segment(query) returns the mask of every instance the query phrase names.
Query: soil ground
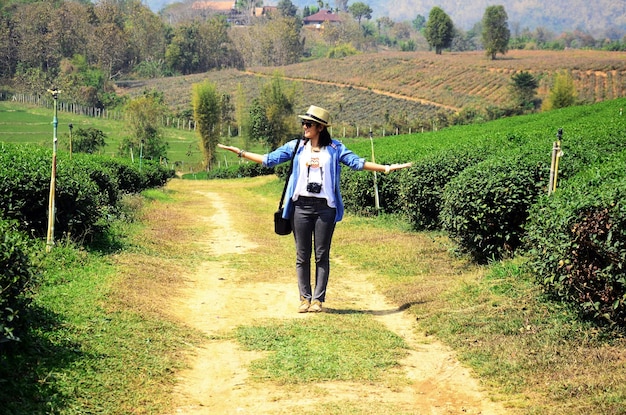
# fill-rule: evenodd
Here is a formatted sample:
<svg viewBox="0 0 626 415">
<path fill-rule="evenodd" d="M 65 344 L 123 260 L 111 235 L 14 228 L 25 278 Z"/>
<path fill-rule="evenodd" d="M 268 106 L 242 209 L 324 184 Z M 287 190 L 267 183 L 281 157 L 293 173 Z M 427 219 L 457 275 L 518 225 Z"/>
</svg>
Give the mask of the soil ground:
<svg viewBox="0 0 626 415">
<path fill-rule="evenodd" d="M 176 408 L 172 414 L 206 415 L 211 414 L 264 414 L 321 413 L 315 410 L 323 404 L 337 402 L 337 408 L 353 408 L 335 413 L 366 414 L 392 413 L 413 414 L 466 414 L 499 415 L 508 413 L 503 406 L 489 398 L 471 372 L 459 363 L 451 349 L 415 330 L 414 318 L 407 313 L 389 304 L 370 281 L 373 275 L 365 275 L 341 260 L 331 258 L 333 268 L 327 301 L 324 312 L 330 313 L 348 310 L 371 314 L 391 331 L 404 338 L 409 347 L 409 354 L 399 363 L 407 381 L 395 385 L 373 382 L 324 382 L 302 385 L 285 385 L 254 380 L 248 376 L 247 367 L 253 360 L 263 357 L 264 353 L 247 351 L 223 334 L 239 326 L 270 319 L 310 319 L 319 316 L 314 313 L 297 314 L 298 299 L 295 277 L 290 275 L 256 281 L 232 266 L 233 257 L 244 258 L 258 248 L 251 238 L 258 229 L 250 229 L 250 235 L 234 231 L 232 211 L 220 189 L 203 182 L 174 180 L 168 186 L 179 192 L 194 192 L 194 210 L 200 213 L 191 220 L 212 223 L 211 231 L 199 248 L 207 260 L 182 278 L 184 285 L 177 293 L 169 311 L 173 317 L 206 334 L 208 339 L 205 344 L 195 345 L 189 368 L 179 374 L 175 395 Z"/>
</svg>

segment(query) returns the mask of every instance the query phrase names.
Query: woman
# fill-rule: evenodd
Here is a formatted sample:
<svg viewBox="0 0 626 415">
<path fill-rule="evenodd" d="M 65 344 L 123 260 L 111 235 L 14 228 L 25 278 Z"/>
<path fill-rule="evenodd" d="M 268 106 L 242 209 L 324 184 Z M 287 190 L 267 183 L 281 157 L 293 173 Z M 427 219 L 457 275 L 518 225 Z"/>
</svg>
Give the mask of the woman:
<svg viewBox="0 0 626 415">
<path fill-rule="evenodd" d="M 315 106 L 310 106 L 306 114 L 298 116 L 302 120 L 303 138 L 295 149 L 298 140 L 293 140 L 265 155 L 248 152 L 235 147 L 218 144 L 220 148 L 236 153 L 241 157 L 271 167 L 290 160 L 296 149 L 292 173 L 288 180 L 284 212 L 284 217 L 292 220 L 292 226 L 296 248 L 296 268 L 300 297 L 299 312 L 321 312 L 325 298 L 330 269 L 329 264 L 329 257 L 332 238 L 336 223 L 342 219 L 344 211 L 340 190 L 340 163 L 354 170 L 368 170 L 388 173 L 394 170 L 410 167 L 412 163 L 385 165 L 369 162 L 351 152 L 340 142 L 332 139 L 328 130 L 330 115 L 325 109 Z M 313 246 L 315 254 L 315 287 L 312 291 L 310 263 Z"/>
</svg>

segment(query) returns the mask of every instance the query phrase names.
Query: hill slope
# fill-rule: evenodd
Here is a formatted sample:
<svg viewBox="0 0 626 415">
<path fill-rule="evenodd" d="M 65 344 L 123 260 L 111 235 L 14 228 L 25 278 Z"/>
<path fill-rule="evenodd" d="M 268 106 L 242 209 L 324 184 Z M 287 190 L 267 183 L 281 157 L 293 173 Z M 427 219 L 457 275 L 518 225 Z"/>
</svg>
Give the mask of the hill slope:
<svg viewBox="0 0 626 415">
<path fill-rule="evenodd" d="M 232 70 L 146 81 L 126 90 L 132 94 L 139 94 L 145 87 L 164 91 L 168 105 L 178 109 L 190 109 L 191 85 L 207 78 L 213 80 L 221 91 L 235 96 L 239 84 L 250 98 L 257 96 L 259 85 L 278 70 L 285 78 L 294 82 L 298 90 L 296 108 L 304 108 L 314 102 L 326 107 L 335 115 L 335 123 L 368 126 L 384 123 L 389 116 L 403 114 L 410 120 L 432 120 L 440 112 L 451 113 L 470 108 L 481 109 L 506 106 L 510 96 L 509 87 L 512 75 L 520 71 L 528 71 L 540 80 L 539 98 L 546 99 L 555 73 L 562 70 L 570 70 L 574 77 L 579 99 L 584 102 L 597 102 L 626 96 L 626 53 L 593 51 L 570 50 L 566 51 L 512 51 L 500 59 L 492 61 L 479 52 L 447 53 L 438 56 L 431 52 L 402 53 L 398 52 L 363 54 L 336 60 L 316 60 L 277 68 L 271 67 L 251 68 L 246 72 Z"/>
</svg>

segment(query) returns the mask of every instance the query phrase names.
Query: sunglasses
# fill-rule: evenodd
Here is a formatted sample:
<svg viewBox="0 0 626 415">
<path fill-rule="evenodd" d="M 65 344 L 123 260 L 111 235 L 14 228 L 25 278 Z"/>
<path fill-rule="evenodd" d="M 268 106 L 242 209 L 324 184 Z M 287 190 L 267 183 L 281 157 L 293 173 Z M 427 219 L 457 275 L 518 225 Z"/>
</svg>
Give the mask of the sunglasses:
<svg viewBox="0 0 626 415">
<path fill-rule="evenodd" d="M 317 123 L 314 123 L 310 121 L 302 121 L 302 126 L 306 126 L 307 128 L 311 128 L 312 126 L 316 124 Z"/>
</svg>

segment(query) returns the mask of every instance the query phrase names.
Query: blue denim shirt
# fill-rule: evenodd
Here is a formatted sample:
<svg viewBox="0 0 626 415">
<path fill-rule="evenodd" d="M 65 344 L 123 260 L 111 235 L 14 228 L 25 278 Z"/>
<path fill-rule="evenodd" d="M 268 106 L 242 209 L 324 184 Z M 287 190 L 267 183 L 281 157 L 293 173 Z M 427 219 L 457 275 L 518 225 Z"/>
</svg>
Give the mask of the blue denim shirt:
<svg viewBox="0 0 626 415">
<path fill-rule="evenodd" d="M 365 159 L 360 157 L 349 150 L 340 141 L 332 140 L 332 143 L 327 148 L 331 158 L 333 168 L 331 171 L 331 177 L 334 184 L 334 188 L 336 204 L 336 214 L 335 221 L 338 222 L 342 220 L 344 212 L 344 207 L 340 190 L 340 183 L 341 163 L 354 170 L 363 170 Z M 291 217 L 294 209 L 292 198 L 296 187 L 297 174 L 294 173 L 299 171 L 299 156 L 304 147 L 304 141 L 300 139 L 300 145 L 297 151 L 294 161 L 293 171 L 288 182 L 283 213 L 283 217 L 287 219 Z M 294 139 L 273 151 L 263 156 L 263 165 L 267 167 L 273 167 L 281 163 L 290 161 L 297 141 Z"/>
</svg>

